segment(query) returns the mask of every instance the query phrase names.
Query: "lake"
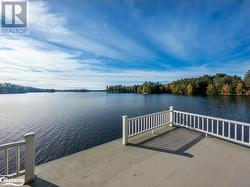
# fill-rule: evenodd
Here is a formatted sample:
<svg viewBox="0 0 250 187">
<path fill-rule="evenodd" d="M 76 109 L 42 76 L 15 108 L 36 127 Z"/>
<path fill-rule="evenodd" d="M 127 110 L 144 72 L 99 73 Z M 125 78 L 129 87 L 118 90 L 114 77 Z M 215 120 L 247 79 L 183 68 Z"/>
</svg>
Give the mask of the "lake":
<svg viewBox="0 0 250 187">
<path fill-rule="evenodd" d="M 250 122 L 250 97 L 245 96 L 223 96 L 213 97 L 191 96 L 183 96 L 166 94 L 152 95 L 126 94 L 108 94 L 100 92 L 89 92 L 85 93 L 39 93 L 4 95 L 0 95 L 0 144 L 7 143 L 18 140 L 22 140 L 25 133 L 34 132 L 36 136 L 36 164 L 40 164 L 101 144 L 121 137 L 122 124 L 121 121 L 121 116 L 126 114 L 130 117 L 166 110 L 172 105 L 177 109 L 190 112 L 242 121 L 246 122 Z"/>
</svg>

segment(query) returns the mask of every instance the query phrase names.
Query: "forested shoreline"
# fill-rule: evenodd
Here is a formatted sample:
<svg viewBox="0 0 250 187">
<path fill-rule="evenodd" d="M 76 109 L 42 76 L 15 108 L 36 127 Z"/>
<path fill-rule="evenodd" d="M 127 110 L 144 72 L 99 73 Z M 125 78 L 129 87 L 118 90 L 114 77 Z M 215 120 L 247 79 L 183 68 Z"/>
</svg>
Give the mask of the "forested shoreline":
<svg viewBox="0 0 250 187">
<path fill-rule="evenodd" d="M 64 90 L 50 89 L 36 88 L 34 87 L 24 86 L 8 83 L 0 83 L 0 94 L 10 94 L 27 93 L 45 92 L 51 93 L 58 92 L 87 92 L 90 90 L 82 89 L 78 89 Z"/>
<path fill-rule="evenodd" d="M 125 86 L 121 85 L 109 86 L 106 87 L 106 93 L 132 93 L 149 94 L 170 93 L 174 94 L 191 95 L 208 95 L 212 96 L 219 95 L 250 95 L 250 71 L 249 69 L 243 78 L 235 75 L 233 76 L 225 74 L 219 73 L 215 75 L 206 75 L 196 78 L 187 78 L 174 81 L 170 83 L 164 84 L 158 82 L 156 83 L 146 81 L 141 85 Z"/>
</svg>

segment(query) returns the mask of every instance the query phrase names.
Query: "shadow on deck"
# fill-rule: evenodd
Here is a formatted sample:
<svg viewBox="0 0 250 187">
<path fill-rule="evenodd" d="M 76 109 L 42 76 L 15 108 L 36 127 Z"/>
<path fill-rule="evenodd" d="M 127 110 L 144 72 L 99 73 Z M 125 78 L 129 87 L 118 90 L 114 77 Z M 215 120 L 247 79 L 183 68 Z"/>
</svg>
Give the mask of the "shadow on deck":
<svg viewBox="0 0 250 187">
<path fill-rule="evenodd" d="M 186 152 L 187 150 L 196 144 L 204 138 L 204 135 L 198 132 L 197 132 L 183 128 L 176 128 L 171 130 L 153 137 L 151 138 L 135 144 L 131 143 L 128 145 L 131 146 L 146 149 L 156 151 L 167 153 L 174 154 L 191 158 L 193 157 L 193 155 Z"/>
<path fill-rule="evenodd" d="M 52 183 L 38 177 L 36 177 L 35 181 L 32 182 L 28 184 L 30 187 L 46 187 L 44 186 L 49 187 L 60 187 L 57 185 Z"/>
</svg>

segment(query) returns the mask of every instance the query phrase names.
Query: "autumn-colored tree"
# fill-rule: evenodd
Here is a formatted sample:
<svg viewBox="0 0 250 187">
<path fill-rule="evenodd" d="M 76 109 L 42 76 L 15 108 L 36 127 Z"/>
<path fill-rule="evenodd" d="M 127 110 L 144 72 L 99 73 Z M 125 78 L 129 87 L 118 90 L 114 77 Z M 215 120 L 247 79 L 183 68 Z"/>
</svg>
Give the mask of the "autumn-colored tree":
<svg viewBox="0 0 250 187">
<path fill-rule="evenodd" d="M 224 85 L 223 85 L 221 93 L 223 95 L 230 95 L 229 86 L 230 85 L 226 84 Z"/>
<path fill-rule="evenodd" d="M 243 95 L 243 83 L 242 82 L 238 82 L 237 86 L 236 87 L 236 95 Z"/>
<path fill-rule="evenodd" d="M 187 89 L 186 87 L 187 91 L 187 95 L 193 95 L 193 88 L 191 84 L 188 84 Z"/>
<path fill-rule="evenodd" d="M 218 91 L 215 85 L 213 84 L 209 84 L 207 88 L 207 95 L 213 96 L 218 94 Z"/>
</svg>

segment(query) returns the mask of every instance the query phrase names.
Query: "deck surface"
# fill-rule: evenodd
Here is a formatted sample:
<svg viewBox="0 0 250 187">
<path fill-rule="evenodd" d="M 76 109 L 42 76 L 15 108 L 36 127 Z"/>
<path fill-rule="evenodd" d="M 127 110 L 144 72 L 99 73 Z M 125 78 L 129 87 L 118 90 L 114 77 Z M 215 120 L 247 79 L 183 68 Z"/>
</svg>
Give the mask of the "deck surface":
<svg viewBox="0 0 250 187">
<path fill-rule="evenodd" d="M 131 144 L 128 146 L 122 146 L 121 140 L 117 140 L 86 150 L 36 167 L 37 180 L 29 186 L 98 186 L 117 187 L 121 186 L 128 187 L 150 187 L 154 186 L 171 187 L 190 187 L 224 187 L 233 187 L 237 186 L 246 187 L 250 187 L 250 149 L 244 147 L 211 137 L 205 138 L 199 133 L 182 128 L 168 129 L 169 131 L 162 134 L 154 134 L 154 138 L 138 143 Z"/>
</svg>

